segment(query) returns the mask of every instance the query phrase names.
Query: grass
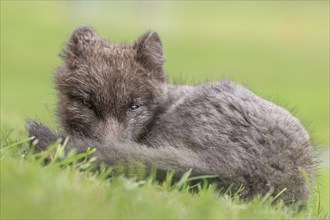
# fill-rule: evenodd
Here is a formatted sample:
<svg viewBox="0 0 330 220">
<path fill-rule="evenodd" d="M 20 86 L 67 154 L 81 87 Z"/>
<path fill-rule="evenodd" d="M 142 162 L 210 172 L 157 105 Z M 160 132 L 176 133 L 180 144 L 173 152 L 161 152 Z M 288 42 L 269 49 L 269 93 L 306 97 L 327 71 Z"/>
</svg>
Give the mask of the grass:
<svg viewBox="0 0 330 220">
<path fill-rule="evenodd" d="M 189 183 L 189 171 L 176 183 L 172 182 L 169 173 L 167 180 L 161 183 L 157 182 L 152 175 L 146 178 L 128 177 L 117 173 L 111 176 L 112 172 L 111 168 L 94 169 L 92 159 L 82 159 L 91 154 L 92 150 L 81 155 L 70 154 L 63 154 L 63 146 L 55 144 L 47 151 L 35 154 L 27 143 L 29 138 L 18 142 L 13 142 L 2 136 L 2 143 L 7 142 L 7 145 L 1 145 L 1 219 L 68 219 L 72 218 L 79 219 L 121 218 L 154 219 L 184 219 L 188 218 L 201 219 L 286 219 L 290 218 L 327 219 L 327 213 L 319 203 L 318 193 L 314 193 L 306 208 L 299 212 L 295 206 L 286 206 L 281 203 L 271 205 L 273 198 L 269 197 L 260 197 L 248 202 L 241 201 L 235 194 L 223 193 L 219 194 L 219 190 L 206 182 L 199 184 L 192 193 Z M 48 163 L 43 162 L 48 157 Z"/>
<path fill-rule="evenodd" d="M 259 95 L 291 110 L 307 126 L 317 148 L 329 150 L 329 1 L 276 1 L 264 2 L 260 1 L 178 2 L 134 2 L 44 1 L 1 1 L 1 131 L 1 219 L 16 218 L 147 218 L 245 218 L 261 219 L 268 218 L 326 218 L 329 212 L 329 165 L 320 165 L 317 190 L 313 195 L 307 210 L 298 213 L 293 207 L 270 206 L 270 198 L 257 198 L 249 203 L 226 195 L 219 195 L 212 187 L 205 185 L 196 193 L 190 193 L 184 178 L 180 187 L 170 182 L 158 183 L 151 178 L 137 179 L 121 175 L 105 178 L 106 170 L 99 174 L 87 169 L 89 161 L 78 164 L 77 157 L 72 155 L 62 156 L 46 166 L 31 152 L 26 140 L 25 119 L 29 117 L 38 119 L 56 128 L 56 94 L 52 83 L 53 73 L 61 61 L 57 56 L 67 38 L 74 28 L 81 24 L 88 24 L 96 28 L 101 35 L 118 42 L 131 41 L 147 30 L 157 31 L 162 39 L 167 61 L 165 65 L 170 80 L 193 84 L 199 84 L 207 80 L 230 78 L 246 85 Z M 64 164 L 69 161 L 77 161 L 70 165 Z M 55 145 L 53 149 L 62 149 Z M 45 152 L 44 157 L 52 152 Z"/>
</svg>

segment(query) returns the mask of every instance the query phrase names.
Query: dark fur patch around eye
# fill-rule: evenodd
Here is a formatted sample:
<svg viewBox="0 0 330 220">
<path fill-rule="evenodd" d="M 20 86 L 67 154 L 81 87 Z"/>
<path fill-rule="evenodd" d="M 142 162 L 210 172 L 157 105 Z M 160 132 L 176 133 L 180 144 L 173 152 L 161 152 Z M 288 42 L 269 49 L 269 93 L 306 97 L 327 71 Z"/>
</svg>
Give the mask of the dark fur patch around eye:
<svg viewBox="0 0 330 220">
<path fill-rule="evenodd" d="M 75 102 L 79 102 L 84 106 L 89 109 L 94 110 L 94 105 L 92 101 L 91 102 L 90 97 L 82 94 L 76 95 L 78 94 L 69 94 L 69 96 L 68 96 L 70 100 L 70 101 Z"/>
<path fill-rule="evenodd" d="M 90 109 L 94 109 L 93 105 L 90 101 L 84 100 L 82 100 L 82 104 L 86 107 Z"/>
</svg>

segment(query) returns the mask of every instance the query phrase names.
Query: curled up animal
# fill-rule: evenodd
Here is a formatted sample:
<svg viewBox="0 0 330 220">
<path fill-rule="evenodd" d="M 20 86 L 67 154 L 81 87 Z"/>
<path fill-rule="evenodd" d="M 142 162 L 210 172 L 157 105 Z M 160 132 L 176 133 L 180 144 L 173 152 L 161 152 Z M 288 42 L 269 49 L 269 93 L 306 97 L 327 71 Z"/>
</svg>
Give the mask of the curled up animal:
<svg viewBox="0 0 330 220">
<path fill-rule="evenodd" d="M 299 120 L 284 109 L 259 97 L 246 88 L 231 81 L 225 81 L 203 84 L 195 87 L 184 85 L 171 85 L 167 83 L 163 65 L 164 59 L 162 42 L 156 32 L 148 32 L 132 43 L 120 44 L 103 39 L 90 27 L 82 26 L 75 29 L 62 53 L 63 65 L 59 67 L 55 75 L 55 83 L 58 95 L 58 116 L 61 126 L 61 133 L 57 134 L 38 122 L 30 121 L 28 125 L 29 134 L 39 140 L 36 148 L 43 150 L 60 137 L 69 137 L 69 147 L 81 152 L 91 146 L 96 148 L 95 156 L 100 161 L 110 166 L 120 163 L 127 164 L 141 163 L 148 169 L 155 165 L 161 172 L 172 171 L 179 176 L 191 169 L 191 175 L 218 175 L 217 184 L 221 186 L 230 183 L 237 187 L 243 185 L 244 189 L 239 193 L 242 198 L 250 199 L 258 195 L 264 195 L 272 190 L 272 196 L 286 189 L 278 198 L 285 201 L 294 200 L 303 203 L 307 200 L 314 177 L 313 149 L 308 133 Z"/>
</svg>

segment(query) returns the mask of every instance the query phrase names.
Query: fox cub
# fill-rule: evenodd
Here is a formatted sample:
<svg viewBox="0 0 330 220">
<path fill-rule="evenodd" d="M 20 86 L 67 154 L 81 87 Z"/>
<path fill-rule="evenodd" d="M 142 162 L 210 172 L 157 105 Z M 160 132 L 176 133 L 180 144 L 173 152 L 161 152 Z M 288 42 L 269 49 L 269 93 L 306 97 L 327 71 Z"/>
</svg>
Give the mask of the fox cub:
<svg viewBox="0 0 330 220">
<path fill-rule="evenodd" d="M 217 184 L 222 185 L 231 184 L 237 188 L 243 186 L 240 197 L 248 199 L 271 192 L 273 196 L 286 188 L 279 198 L 286 201 L 306 202 L 314 176 L 313 150 L 308 133 L 299 121 L 286 110 L 257 96 L 247 89 L 230 81 L 203 84 L 198 87 L 167 85 L 163 64 L 164 60 L 161 40 L 155 32 L 146 33 L 133 43 L 119 44 L 105 40 L 89 27 L 81 26 L 74 31 L 61 55 L 65 63 L 56 71 L 55 82 L 59 98 L 58 107 L 58 115 L 62 129 L 61 134 L 55 133 L 40 123 L 31 120 L 28 125 L 29 134 L 38 140 L 37 147 L 41 151 L 59 138 L 69 136 L 69 147 L 81 152 L 90 147 L 96 147 L 95 155 L 99 161 L 109 165 L 142 163 L 147 170 L 155 166 L 161 171 L 174 171 L 177 176 L 191 169 L 192 176 L 207 175 L 218 175 Z"/>
</svg>

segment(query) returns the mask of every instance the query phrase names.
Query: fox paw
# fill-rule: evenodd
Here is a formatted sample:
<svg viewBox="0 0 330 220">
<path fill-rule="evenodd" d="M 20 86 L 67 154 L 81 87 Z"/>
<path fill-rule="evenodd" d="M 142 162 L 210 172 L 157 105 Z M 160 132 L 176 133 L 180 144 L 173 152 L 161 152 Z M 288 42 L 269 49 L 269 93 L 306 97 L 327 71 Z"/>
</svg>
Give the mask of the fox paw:
<svg viewBox="0 0 330 220">
<path fill-rule="evenodd" d="M 30 137 L 34 137 L 33 142 L 35 145 L 37 150 L 40 151 L 47 149 L 47 147 L 57 141 L 60 137 L 52 131 L 47 127 L 42 124 L 42 123 L 29 119 L 27 122 L 26 126 L 28 133 Z"/>
</svg>

